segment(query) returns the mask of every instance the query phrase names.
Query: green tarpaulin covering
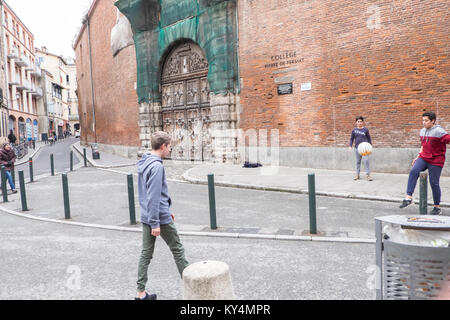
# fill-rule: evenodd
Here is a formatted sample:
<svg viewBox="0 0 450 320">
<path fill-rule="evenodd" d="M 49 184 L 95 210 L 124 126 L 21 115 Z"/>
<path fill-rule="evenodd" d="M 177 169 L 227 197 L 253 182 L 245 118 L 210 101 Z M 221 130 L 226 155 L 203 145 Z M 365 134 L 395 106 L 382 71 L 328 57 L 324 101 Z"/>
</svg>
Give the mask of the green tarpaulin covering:
<svg viewBox="0 0 450 320">
<path fill-rule="evenodd" d="M 204 51 L 209 64 L 208 78 L 210 85 L 210 90 L 215 94 L 231 92 L 235 92 L 238 83 L 236 2 L 235 0 L 119 0 L 115 4 L 119 9 L 129 20 L 132 27 L 136 49 L 137 65 L 137 86 L 139 102 L 153 102 L 160 101 L 160 74 L 165 58 L 175 46 L 183 41 L 190 40 L 196 42 Z"/>
</svg>

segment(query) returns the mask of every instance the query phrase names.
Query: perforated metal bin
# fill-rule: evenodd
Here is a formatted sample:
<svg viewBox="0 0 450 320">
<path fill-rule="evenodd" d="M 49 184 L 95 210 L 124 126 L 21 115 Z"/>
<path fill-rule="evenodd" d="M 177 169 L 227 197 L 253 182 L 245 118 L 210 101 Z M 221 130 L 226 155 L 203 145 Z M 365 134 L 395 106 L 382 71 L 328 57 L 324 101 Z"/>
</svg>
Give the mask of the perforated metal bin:
<svg viewBox="0 0 450 320">
<path fill-rule="evenodd" d="M 431 299 L 437 297 L 442 289 L 450 280 L 450 247 L 436 247 L 396 242 L 387 238 L 383 231 L 383 223 L 388 223 L 392 225 L 397 225 L 404 229 L 418 230 L 431 232 L 436 231 L 450 232 L 450 217 L 444 216 L 411 216 L 392 216 L 375 218 L 376 238 L 376 262 L 378 270 L 376 281 L 377 299 L 398 300 L 408 300 Z"/>
</svg>

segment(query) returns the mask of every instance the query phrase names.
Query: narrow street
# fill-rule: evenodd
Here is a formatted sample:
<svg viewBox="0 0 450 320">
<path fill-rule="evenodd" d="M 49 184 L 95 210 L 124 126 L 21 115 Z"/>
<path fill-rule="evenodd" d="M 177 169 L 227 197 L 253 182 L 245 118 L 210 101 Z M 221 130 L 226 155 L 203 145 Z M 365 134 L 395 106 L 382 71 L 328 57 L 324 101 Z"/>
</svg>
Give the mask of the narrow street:
<svg viewBox="0 0 450 320">
<path fill-rule="evenodd" d="M 52 153 L 54 157 L 54 166 L 55 172 L 70 171 L 70 146 L 79 140 L 79 139 L 72 137 L 62 140 L 53 145 L 48 144 L 43 146 L 33 160 L 33 175 L 36 176 L 51 173 L 50 156 Z M 22 169 L 24 172 L 24 176 L 27 183 L 30 176 L 29 163 L 27 162 L 15 167 L 16 181 L 18 181 L 18 172 Z M 74 167 L 80 162 L 74 151 L 73 162 Z M 29 154 L 22 159 L 28 159 L 33 150 L 29 149 Z"/>
</svg>

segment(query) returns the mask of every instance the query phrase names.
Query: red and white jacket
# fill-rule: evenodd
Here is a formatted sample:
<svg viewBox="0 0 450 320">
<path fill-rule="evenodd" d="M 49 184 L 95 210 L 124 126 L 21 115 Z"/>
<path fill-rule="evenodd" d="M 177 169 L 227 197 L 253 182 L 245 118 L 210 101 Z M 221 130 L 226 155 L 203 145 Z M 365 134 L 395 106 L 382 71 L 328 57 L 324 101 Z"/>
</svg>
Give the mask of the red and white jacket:
<svg viewBox="0 0 450 320">
<path fill-rule="evenodd" d="M 445 162 L 446 148 L 446 144 L 450 143 L 450 136 L 443 128 L 438 125 L 434 125 L 432 128 L 428 129 L 424 128 L 420 131 L 420 135 L 421 143 L 423 148 L 421 153 L 418 156 L 428 163 L 436 166 L 443 167 Z"/>
</svg>

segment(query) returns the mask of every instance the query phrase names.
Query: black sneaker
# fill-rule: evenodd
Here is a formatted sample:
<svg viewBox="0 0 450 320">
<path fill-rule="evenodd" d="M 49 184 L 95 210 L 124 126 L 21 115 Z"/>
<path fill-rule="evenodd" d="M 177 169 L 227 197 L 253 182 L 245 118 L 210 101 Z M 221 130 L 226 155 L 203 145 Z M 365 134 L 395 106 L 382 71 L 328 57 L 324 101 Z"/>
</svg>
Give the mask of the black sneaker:
<svg viewBox="0 0 450 320">
<path fill-rule="evenodd" d="M 14 194 L 18 192 L 18 191 L 14 189 L 15 190 L 12 190 L 13 195 Z"/>
<path fill-rule="evenodd" d="M 135 300 L 157 300 L 157 295 L 155 294 L 150 294 L 150 295 L 146 292 L 145 291 L 145 296 L 143 298 L 139 298 L 135 297 Z"/>
<path fill-rule="evenodd" d="M 432 211 L 429 212 L 429 215 L 440 215 L 442 212 L 441 208 L 435 207 L 434 207 Z"/>
<path fill-rule="evenodd" d="M 399 207 L 399 208 L 403 208 L 408 206 L 408 205 L 412 204 L 412 199 L 404 199 Z"/>
</svg>

